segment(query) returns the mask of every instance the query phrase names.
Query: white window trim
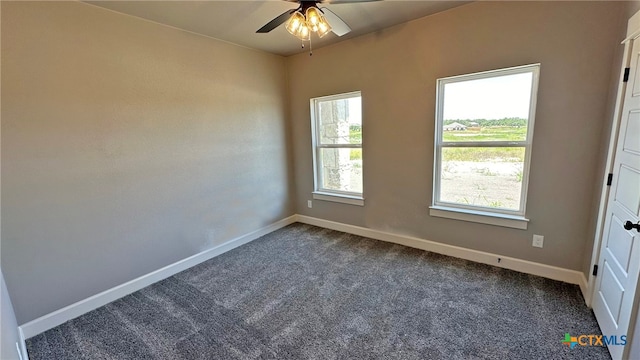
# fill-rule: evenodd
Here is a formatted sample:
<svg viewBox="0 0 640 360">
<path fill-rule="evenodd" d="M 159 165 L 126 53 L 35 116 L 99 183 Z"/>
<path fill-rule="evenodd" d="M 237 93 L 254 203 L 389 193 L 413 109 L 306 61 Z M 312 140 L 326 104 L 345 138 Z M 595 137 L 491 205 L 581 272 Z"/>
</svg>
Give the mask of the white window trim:
<svg viewBox="0 0 640 360">
<path fill-rule="evenodd" d="M 540 67 L 540 63 L 534 64 L 443 78 L 437 79 L 436 100 L 436 112 L 434 150 L 433 199 L 429 215 L 433 216 L 521 229 L 526 229 L 529 220 L 525 217 L 529 178 L 531 153 L 534 128 Z M 443 143 L 443 114 L 444 98 L 443 93 L 445 84 L 463 81 L 474 80 L 506 75 L 520 74 L 532 72 L 532 87 L 530 103 L 528 131 L 526 141 L 502 142 L 477 142 Z M 525 147 L 520 208 L 516 211 L 475 206 L 467 206 L 460 204 L 440 201 L 441 152 L 443 147 L 510 147 Z"/>
<path fill-rule="evenodd" d="M 327 101 L 347 99 L 355 97 L 363 97 L 360 90 L 351 92 L 333 95 L 318 97 L 310 99 L 312 150 L 314 189 L 312 193 L 313 198 L 318 200 L 329 201 L 360 206 L 364 206 L 364 177 L 363 180 L 363 193 L 353 192 L 347 192 L 323 188 L 319 185 L 318 175 L 320 174 L 319 151 L 323 148 L 351 148 L 362 149 L 363 141 L 359 144 L 330 144 L 322 145 L 318 144 L 317 134 L 319 133 L 319 123 L 316 119 L 317 109 L 317 103 L 321 101 Z"/>
<path fill-rule="evenodd" d="M 314 191 L 312 194 L 313 199 L 319 200 L 336 202 L 341 203 L 360 206 L 364 206 L 364 198 L 358 196 L 342 195 L 338 195 L 334 193 L 327 193 Z"/>
<path fill-rule="evenodd" d="M 431 206 L 429 212 L 430 216 L 446 218 L 478 223 L 526 230 L 528 225 L 529 219 L 523 217 L 492 212 L 488 212 L 455 208 L 440 206 Z"/>
</svg>

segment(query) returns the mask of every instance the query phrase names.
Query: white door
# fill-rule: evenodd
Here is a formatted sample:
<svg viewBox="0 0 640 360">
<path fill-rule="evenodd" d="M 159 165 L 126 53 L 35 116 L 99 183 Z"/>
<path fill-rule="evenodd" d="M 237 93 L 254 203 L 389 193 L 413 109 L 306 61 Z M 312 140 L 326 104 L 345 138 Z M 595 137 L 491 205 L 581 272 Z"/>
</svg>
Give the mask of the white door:
<svg viewBox="0 0 640 360">
<path fill-rule="evenodd" d="M 640 218 L 640 72 L 638 68 L 640 56 L 640 38 L 632 39 L 630 73 L 622 109 L 622 116 L 619 130 L 613 170 L 613 179 L 608 200 L 594 295 L 592 307 L 604 336 L 616 335 L 619 343 L 620 337 L 628 333 L 640 271 L 640 225 L 637 225 Z M 626 355 L 624 350 L 629 347 L 614 344 L 608 346 L 613 359 L 621 359 Z M 631 340 L 629 335 L 627 341 Z"/>
</svg>

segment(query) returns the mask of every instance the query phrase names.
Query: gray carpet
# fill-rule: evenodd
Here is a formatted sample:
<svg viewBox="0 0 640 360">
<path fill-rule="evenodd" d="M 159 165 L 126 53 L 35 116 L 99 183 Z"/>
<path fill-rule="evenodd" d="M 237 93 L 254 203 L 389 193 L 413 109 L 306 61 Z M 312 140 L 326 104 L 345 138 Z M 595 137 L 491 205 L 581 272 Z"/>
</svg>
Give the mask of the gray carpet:
<svg viewBox="0 0 640 360">
<path fill-rule="evenodd" d="M 577 347 L 570 349 L 561 343 L 565 334 L 601 334 L 591 311 L 586 306 L 577 286 L 302 224 L 293 224 L 107 305 L 28 340 L 27 345 L 31 360 L 83 359 L 495 359 L 609 359 L 607 351 L 601 347 Z"/>
</svg>

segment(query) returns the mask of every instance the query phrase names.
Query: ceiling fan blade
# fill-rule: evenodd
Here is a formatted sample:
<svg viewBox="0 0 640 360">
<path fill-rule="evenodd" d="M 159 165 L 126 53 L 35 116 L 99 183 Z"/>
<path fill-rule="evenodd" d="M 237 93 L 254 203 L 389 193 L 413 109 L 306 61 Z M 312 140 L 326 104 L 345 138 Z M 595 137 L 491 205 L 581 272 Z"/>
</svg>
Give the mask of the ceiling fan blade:
<svg viewBox="0 0 640 360">
<path fill-rule="evenodd" d="M 320 2 L 324 4 L 329 4 L 333 5 L 338 4 L 359 3 L 370 2 L 381 1 L 383 0 L 325 0 Z"/>
<path fill-rule="evenodd" d="M 328 8 L 321 8 L 322 12 L 323 12 L 325 17 L 331 26 L 333 32 L 338 36 L 342 36 L 350 32 L 351 28 L 336 14 Z"/>
<path fill-rule="evenodd" d="M 280 25 L 288 20 L 293 12 L 295 12 L 295 9 L 291 9 L 278 16 L 262 27 L 255 32 L 258 33 L 267 33 L 271 31 Z"/>
</svg>

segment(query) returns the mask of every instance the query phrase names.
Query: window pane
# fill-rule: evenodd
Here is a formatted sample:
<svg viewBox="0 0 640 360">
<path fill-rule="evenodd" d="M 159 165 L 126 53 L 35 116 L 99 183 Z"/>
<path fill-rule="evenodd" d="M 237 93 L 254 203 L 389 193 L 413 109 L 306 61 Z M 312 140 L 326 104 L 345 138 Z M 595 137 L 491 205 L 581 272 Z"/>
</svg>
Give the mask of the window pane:
<svg viewBox="0 0 640 360">
<path fill-rule="evenodd" d="M 362 149 L 351 149 L 347 148 L 333 149 L 322 148 L 320 151 L 320 157 L 321 171 L 318 175 L 322 177 L 322 183 L 321 187 L 324 189 L 358 193 L 362 193 Z"/>
<path fill-rule="evenodd" d="M 361 144 L 362 140 L 361 129 L 362 129 L 361 102 L 360 96 L 346 99 L 323 101 L 318 101 L 319 137 L 320 144 Z"/>
<path fill-rule="evenodd" d="M 464 205 L 513 210 L 519 210 L 523 176 L 525 147 L 495 148 L 477 148 L 442 148 L 442 155 L 440 181 L 440 201 L 460 204 Z"/>
<path fill-rule="evenodd" d="M 445 123 L 442 134 L 444 142 L 458 142 L 471 141 L 475 142 L 482 141 L 525 141 L 527 134 L 527 122 L 523 119 L 505 119 L 492 121 L 475 119 L 474 121 L 443 121 Z M 506 125 L 498 125 L 499 122 Z"/>
<path fill-rule="evenodd" d="M 448 142 L 475 141 L 526 141 L 533 75 L 529 72 L 520 74 L 506 75 L 444 84 L 443 118 L 442 127 L 443 141 Z"/>
</svg>

